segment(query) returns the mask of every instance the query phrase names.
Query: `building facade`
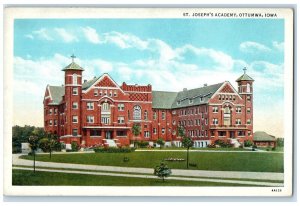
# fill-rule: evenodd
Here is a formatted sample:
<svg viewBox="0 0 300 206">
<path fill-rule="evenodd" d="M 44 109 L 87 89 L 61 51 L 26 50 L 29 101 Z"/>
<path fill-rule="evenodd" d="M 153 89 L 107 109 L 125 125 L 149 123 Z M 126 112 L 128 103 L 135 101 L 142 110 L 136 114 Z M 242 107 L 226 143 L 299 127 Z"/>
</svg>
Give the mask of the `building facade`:
<svg viewBox="0 0 300 206">
<path fill-rule="evenodd" d="M 158 138 L 163 138 L 168 146 L 181 146 L 181 139 L 178 135 L 178 128 L 182 127 L 187 135 L 193 139 L 195 147 L 205 147 L 219 139 L 228 140 L 235 144 L 241 143 L 247 140 L 253 140 L 253 79 L 246 74 L 246 69 L 241 77 L 237 79 L 238 91 L 227 81 L 212 85 L 204 85 L 203 87 L 189 90 L 185 89 L 179 92 L 153 91 L 151 85 L 129 85 L 125 83 L 119 85 L 106 73 L 99 77 L 88 81 L 82 79 L 82 73 L 84 69 L 74 62 L 74 57 L 72 57 L 72 63 L 64 68 L 64 86 L 47 86 L 44 98 L 44 127 L 46 131 L 57 134 L 62 142 L 69 145 L 74 141 L 83 146 L 90 147 L 100 145 L 113 146 L 117 145 L 128 146 L 137 141 L 146 141 L 153 145 Z M 134 126 L 139 128 L 138 134 L 132 131 Z"/>
</svg>

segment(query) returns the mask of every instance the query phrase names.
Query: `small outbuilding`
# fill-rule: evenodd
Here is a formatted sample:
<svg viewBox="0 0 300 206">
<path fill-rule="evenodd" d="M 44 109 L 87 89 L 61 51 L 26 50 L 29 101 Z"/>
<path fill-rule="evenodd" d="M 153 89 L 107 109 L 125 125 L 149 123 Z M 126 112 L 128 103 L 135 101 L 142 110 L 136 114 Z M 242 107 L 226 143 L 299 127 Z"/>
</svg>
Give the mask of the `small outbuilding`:
<svg viewBox="0 0 300 206">
<path fill-rule="evenodd" d="M 258 147 L 276 147 L 276 140 L 275 136 L 270 135 L 265 132 L 261 131 L 258 131 L 254 133 L 254 139 L 253 137 L 254 144 Z"/>
</svg>

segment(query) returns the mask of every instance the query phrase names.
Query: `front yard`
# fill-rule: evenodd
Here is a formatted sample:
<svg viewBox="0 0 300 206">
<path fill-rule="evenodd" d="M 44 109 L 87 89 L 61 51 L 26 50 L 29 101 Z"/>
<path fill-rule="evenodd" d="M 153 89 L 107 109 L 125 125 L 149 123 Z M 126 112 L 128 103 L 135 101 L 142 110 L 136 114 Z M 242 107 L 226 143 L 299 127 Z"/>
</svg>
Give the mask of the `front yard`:
<svg viewBox="0 0 300 206">
<path fill-rule="evenodd" d="M 53 154 L 51 159 L 49 159 L 49 154 L 43 154 L 37 155 L 36 161 L 45 161 L 80 164 L 95 165 L 130 167 L 153 168 L 165 159 L 172 158 L 184 159 L 184 161 L 165 161 L 171 169 L 186 169 L 186 151 L 164 151 L 158 152 L 136 151 L 131 153 L 89 153 L 67 154 Z M 283 153 L 259 152 L 232 152 L 228 151 L 226 152 L 190 152 L 190 162 L 192 165 L 190 169 L 202 170 L 225 171 L 240 171 L 263 172 L 283 172 Z M 28 155 L 20 157 L 26 159 L 33 159 L 33 157 Z M 124 161 L 125 156 L 129 161 Z"/>
</svg>

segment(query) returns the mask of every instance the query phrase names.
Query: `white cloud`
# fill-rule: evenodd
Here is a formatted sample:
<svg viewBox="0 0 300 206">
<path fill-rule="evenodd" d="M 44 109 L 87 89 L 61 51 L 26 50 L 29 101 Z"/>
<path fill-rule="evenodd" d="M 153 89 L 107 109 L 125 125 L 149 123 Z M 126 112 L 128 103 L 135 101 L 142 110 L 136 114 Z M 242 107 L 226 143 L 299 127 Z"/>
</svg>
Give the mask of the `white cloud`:
<svg viewBox="0 0 300 206">
<path fill-rule="evenodd" d="M 72 34 L 71 33 L 66 31 L 65 29 L 61 28 L 55 28 L 54 30 L 56 31 L 63 40 L 64 42 L 69 43 L 78 41 L 77 37 Z"/>
<path fill-rule="evenodd" d="M 49 35 L 49 31 L 44 28 L 39 29 L 41 30 L 37 30 L 32 32 L 33 34 L 38 36 L 38 38 L 43 39 L 48 41 L 52 41 L 54 39 Z"/>
<path fill-rule="evenodd" d="M 86 39 L 90 42 L 94 44 L 99 44 L 100 42 L 100 38 L 97 32 L 94 28 L 88 27 L 81 27 L 81 29 L 83 32 Z"/>
<path fill-rule="evenodd" d="M 26 35 L 25 36 L 25 37 L 30 39 L 34 39 L 33 35 L 29 34 L 28 34 Z"/>
<path fill-rule="evenodd" d="M 280 42 L 274 41 L 272 43 L 273 47 L 280 51 L 284 51 L 284 42 Z"/>
<path fill-rule="evenodd" d="M 262 44 L 255 42 L 249 41 L 245 41 L 247 42 L 242 42 L 240 45 L 240 50 L 243 52 L 247 53 L 264 52 L 270 52 L 271 50 L 270 48 Z"/>
<path fill-rule="evenodd" d="M 113 31 L 114 32 L 111 32 L 103 34 L 103 42 L 101 43 L 112 43 L 123 49 L 130 48 L 135 48 L 141 50 L 143 50 L 147 48 L 148 44 L 148 42 L 142 40 L 136 36 L 131 34 L 125 34 Z"/>
</svg>

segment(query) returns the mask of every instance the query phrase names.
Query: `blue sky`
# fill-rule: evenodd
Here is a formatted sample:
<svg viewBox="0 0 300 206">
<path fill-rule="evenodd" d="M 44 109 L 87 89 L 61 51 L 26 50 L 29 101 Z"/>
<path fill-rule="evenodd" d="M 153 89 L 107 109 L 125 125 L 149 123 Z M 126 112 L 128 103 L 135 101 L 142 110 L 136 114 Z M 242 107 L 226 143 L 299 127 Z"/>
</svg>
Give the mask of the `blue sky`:
<svg viewBox="0 0 300 206">
<path fill-rule="evenodd" d="M 236 80 L 243 72 L 243 67 L 248 67 L 247 73 L 254 79 L 254 131 L 263 130 L 281 137 L 283 133 L 283 109 L 284 21 L 279 19 L 137 19 L 40 19 L 21 19 L 15 21 L 14 30 L 14 124 L 22 125 L 27 124 L 42 126 L 43 122 L 42 102 L 46 84 L 57 85 L 63 84 L 63 73 L 61 69 L 72 61 L 69 56 L 74 52 L 77 57 L 75 61 L 85 68 L 84 78 L 89 79 L 107 72 L 120 84 L 124 81 L 128 83 L 152 84 L 154 90 L 162 90 L 177 91 L 185 87 L 190 89 L 201 86 L 205 83 L 212 84 L 228 80 L 236 87 Z M 29 111 L 35 115 L 28 116 Z"/>
</svg>

